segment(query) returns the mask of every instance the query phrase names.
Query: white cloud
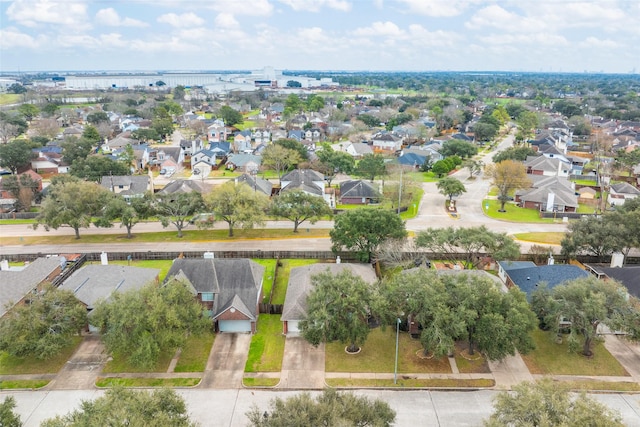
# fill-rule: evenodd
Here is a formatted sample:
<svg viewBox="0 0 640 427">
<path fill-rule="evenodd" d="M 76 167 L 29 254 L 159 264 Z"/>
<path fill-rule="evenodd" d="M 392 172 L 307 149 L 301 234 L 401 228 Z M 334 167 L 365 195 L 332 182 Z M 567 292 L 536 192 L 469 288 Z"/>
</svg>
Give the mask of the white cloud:
<svg viewBox="0 0 640 427">
<path fill-rule="evenodd" d="M 10 28 L 0 29 L 0 39 L 3 41 L 0 44 L 0 49 L 5 50 L 19 48 L 37 48 L 40 46 L 42 39 L 38 40 L 30 35 L 21 32 L 14 27 L 8 27 Z"/>
<path fill-rule="evenodd" d="M 296 11 L 301 11 L 318 12 L 324 7 L 341 11 L 346 12 L 350 11 L 352 7 L 351 3 L 344 0 L 278 0 L 287 5 Z"/>
<path fill-rule="evenodd" d="M 412 44 L 419 46 L 426 46 L 439 47 L 441 46 L 450 47 L 463 40 L 463 36 L 458 33 L 439 30 L 437 31 L 430 31 L 417 24 L 413 24 L 408 27 Z"/>
<path fill-rule="evenodd" d="M 408 7 L 408 12 L 410 12 L 433 17 L 450 17 L 457 16 L 465 12 L 465 11 L 470 5 L 475 4 L 482 3 L 484 0 L 395 0 L 398 2 Z"/>
<path fill-rule="evenodd" d="M 581 47 L 594 49 L 598 49 L 602 48 L 606 49 L 613 48 L 618 48 L 619 44 L 613 40 L 605 39 L 600 39 L 591 36 L 586 38 L 586 39 L 579 43 L 580 48 Z"/>
<path fill-rule="evenodd" d="M 194 13 L 190 12 L 179 15 L 174 13 L 170 13 L 162 15 L 157 18 L 157 21 L 161 23 L 165 23 L 178 28 L 199 26 L 203 25 L 205 21 Z"/>
<path fill-rule="evenodd" d="M 541 45 L 550 46 L 567 46 L 570 44 L 566 38 L 560 35 L 541 32 L 540 33 L 516 34 L 494 34 L 486 36 L 481 36 L 477 39 L 489 45 L 507 46 L 512 45 L 516 47 L 521 46 Z"/>
<path fill-rule="evenodd" d="M 96 14 L 96 19 L 98 23 L 109 26 L 118 26 L 141 27 L 145 27 L 149 25 L 142 21 L 126 17 L 124 19 L 120 17 L 118 13 L 115 9 L 112 8 L 100 9 Z"/>
<path fill-rule="evenodd" d="M 33 0 L 15 0 L 6 10 L 7 17 L 11 20 L 25 26 L 33 27 L 39 24 L 52 24 L 87 28 L 87 5 L 83 1 Z"/>
<path fill-rule="evenodd" d="M 221 13 L 216 16 L 214 23 L 215 27 L 232 29 L 233 28 L 239 28 L 239 23 L 232 14 L 225 13 Z"/>
<path fill-rule="evenodd" d="M 504 31 L 511 32 L 531 32 L 540 31 L 546 29 L 547 25 L 545 20 L 528 17 L 524 17 L 509 11 L 497 5 L 491 5 L 477 12 L 465 25 L 468 29 L 481 29 L 487 27 L 491 27 L 498 28 Z"/>
<path fill-rule="evenodd" d="M 273 5 L 267 0 L 209 0 L 201 2 L 210 8 L 219 12 L 228 13 L 235 15 L 267 16 L 272 14 L 273 10 Z"/>
<path fill-rule="evenodd" d="M 387 21 L 388 22 L 374 22 L 371 26 L 359 28 L 353 31 L 354 35 L 362 37 L 377 37 L 375 36 L 398 38 L 406 38 L 406 33 L 398 27 L 395 23 Z"/>
</svg>

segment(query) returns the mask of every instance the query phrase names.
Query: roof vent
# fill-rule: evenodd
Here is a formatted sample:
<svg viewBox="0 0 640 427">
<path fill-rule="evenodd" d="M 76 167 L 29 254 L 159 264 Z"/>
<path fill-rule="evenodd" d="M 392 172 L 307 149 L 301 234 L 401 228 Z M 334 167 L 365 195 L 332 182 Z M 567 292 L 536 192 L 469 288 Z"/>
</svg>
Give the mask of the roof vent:
<svg viewBox="0 0 640 427">
<path fill-rule="evenodd" d="M 527 280 L 530 280 L 530 277 L 527 277 Z"/>
</svg>

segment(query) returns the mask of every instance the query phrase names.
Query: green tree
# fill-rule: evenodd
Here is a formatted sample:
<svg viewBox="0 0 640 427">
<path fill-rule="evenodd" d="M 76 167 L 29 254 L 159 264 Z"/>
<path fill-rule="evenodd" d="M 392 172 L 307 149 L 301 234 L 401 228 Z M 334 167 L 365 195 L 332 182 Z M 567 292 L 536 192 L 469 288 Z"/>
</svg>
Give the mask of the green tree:
<svg viewBox="0 0 640 427">
<path fill-rule="evenodd" d="M 28 144 L 23 140 L 14 140 L 4 144 L 0 144 L 0 167 L 8 168 L 13 174 L 17 174 L 18 169 L 29 164 L 31 157 L 31 150 Z"/>
<path fill-rule="evenodd" d="M 118 161 L 106 156 L 98 155 L 94 155 L 83 158 L 79 158 L 75 159 L 70 168 L 70 174 L 73 176 L 95 182 L 99 182 L 103 176 L 109 176 L 107 175 L 117 176 L 130 175 L 131 173 L 130 167 L 122 161 Z"/>
<path fill-rule="evenodd" d="M 462 165 L 464 167 L 468 169 L 469 171 L 469 179 L 473 178 L 473 176 L 478 174 L 483 170 L 484 164 L 482 161 L 478 160 L 469 159 L 465 161 L 464 161 Z"/>
<path fill-rule="evenodd" d="M 87 315 L 85 306 L 77 300 L 72 292 L 58 289 L 48 286 L 41 292 L 30 295 L 30 304 L 19 304 L 12 308 L 0 321 L 0 351 L 6 351 L 10 354 L 17 357 L 35 357 L 39 359 L 48 359 L 60 353 L 60 351 L 71 344 L 73 336 L 78 335 L 87 322 Z"/>
<path fill-rule="evenodd" d="M 121 223 L 121 227 L 125 227 L 127 231 L 127 238 L 130 239 L 133 237 L 132 228 L 138 223 L 147 219 L 154 214 L 153 205 L 153 199 L 151 194 L 146 194 L 142 197 L 134 197 L 129 202 L 117 195 L 113 195 L 107 202 L 102 215 L 96 222 L 96 226 L 108 227 L 112 227 L 112 220 L 119 219 Z"/>
<path fill-rule="evenodd" d="M 39 108 L 33 104 L 21 104 L 17 109 L 20 114 L 28 121 L 26 122 L 31 122 L 39 113 Z"/>
<path fill-rule="evenodd" d="M 302 85 L 300 82 L 292 80 L 288 80 L 290 81 L 287 81 L 287 87 L 298 88 L 302 87 Z"/>
<path fill-rule="evenodd" d="M 113 293 L 107 301 L 99 302 L 93 311 L 91 321 L 93 325 L 100 328 L 105 347 L 113 356 L 125 359 L 130 365 L 142 368 L 151 368 L 163 352 L 172 351 L 184 345 L 188 336 L 201 334 L 211 327 L 211 320 L 207 318 L 202 306 L 194 297 L 188 285 L 176 279 L 162 286 L 151 283 L 140 289 Z"/>
<path fill-rule="evenodd" d="M 569 386 L 553 380 L 548 377 L 534 383 L 524 382 L 514 386 L 511 392 L 507 391 L 500 392 L 494 399 L 494 412 L 489 419 L 484 422 L 485 427 L 523 427 L 540 426 L 551 427 L 574 426 L 607 427 L 624 427 L 620 415 L 594 399 L 588 397 L 583 393 L 574 398 L 571 394 Z"/>
<path fill-rule="evenodd" d="M 21 84 L 17 83 L 13 83 L 7 88 L 7 92 L 17 94 L 23 94 L 27 92 L 27 88 L 25 87 Z"/>
<path fill-rule="evenodd" d="M 450 202 L 451 202 L 454 197 L 458 196 L 467 191 L 464 185 L 458 178 L 450 177 L 444 177 L 438 181 L 436 185 L 440 193 L 445 196 L 448 197 Z"/>
<path fill-rule="evenodd" d="M 185 86 L 181 85 L 177 85 L 173 90 L 173 99 L 177 101 L 179 101 L 184 100 L 185 96 Z"/>
<path fill-rule="evenodd" d="M 307 98 L 306 103 L 306 107 L 308 111 L 317 112 L 321 110 L 325 105 L 325 101 L 323 97 L 318 95 L 312 94 Z"/>
<path fill-rule="evenodd" d="M 322 197 L 312 195 L 299 190 L 284 192 L 274 198 L 271 205 L 270 210 L 271 215 L 284 218 L 294 222 L 294 227 L 293 232 L 297 234 L 299 225 L 306 221 L 314 224 L 320 219 L 324 217 L 332 217 L 333 211 Z"/>
<path fill-rule="evenodd" d="M 48 194 L 44 199 L 34 225 L 34 229 L 42 224 L 47 231 L 51 228 L 56 229 L 64 226 L 71 227 L 75 232 L 76 239 L 80 238 L 80 228 L 88 228 L 91 224 L 94 216 L 99 216 L 111 193 L 94 182 L 81 181 L 76 178 L 70 177 L 65 180 L 54 182 L 48 187 Z"/>
<path fill-rule="evenodd" d="M 372 115 L 368 114 L 361 114 L 357 116 L 357 119 L 361 121 L 366 125 L 371 128 L 380 126 L 380 119 Z"/>
<path fill-rule="evenodd" d="M 585 253 L 598 258 L 600 262 L 603 262 L 607 256 L 614 252 L 623 250 L 627 241 L 635 236 L 628 236 L 623 225 L 610 220 L 608 216 L 588 216 L 578 221 L 574 221 L 569 224 L 567 231 L 561 242 L 561 251 L 564 256 L 571 257 L 581 253 Z M 620 216 L 616 214 L 615 218 L 625 219 L 625 215 Z"/>
<path fill-rule="evenodd" d="M 16 199 L 16 204 L 13 206 L 19 211 L 28 211 L 31 207 L 32 203 L 39 191 L 40 182 L 35 180 L 28 174 L 23 174 L 19 175 L 14 175 L 4 176 L 2 179 L 2 188 L 7 191 Z"/>
<path fill-rule="evenodd" d="M 498 199 L 501 205 L 499 212 L 505 212 L 505 204 L 509 199 L 512 192 L 518 189 L 527 188 L 531 186 L 531 182 L 527 176 L 525 167 L 522 163 L 512 160 L 506 160 L 498 163 L 485 166 L 485 175 L 492 180 L 491 184 L 498 189 Z"/>
<path fill-rule="evenodd" d="M 45 114 L 50 117 L 54 115 L 59 111 L 60 107 L 58 104 L 54 103 L 48 103 L 43 106 L 41 111 Z"/>
<path fill-rule="evenodd" d="M 71 136 L 66 138 L 61 145 L 63 150 L 63 157 L 68 163 L 73 164 L 77 160 L 85 160 L 91 153 L 93 149 L 93 143 L 88 139 Z"/>
<path fill-rule="evenodd" d="M 516 122 L 518 127 L 518 131 L 521 136 L 520 140 L 526 140 L 534 136 L 535 130 L 540 125 L 539 120 L 538 114 L 532 111 L 523 111 L 516 117 Z"/>
<path fill-rule="evenodd" d="M 363 279 L 346 270 L 334 275 L 327 271 L 311 277 L 312 289 L 307 298 L 307 316 L 300 322 L 301 336 L 314 346 L 324 343 L 338 341 L 348 345 L 347 351 L 353 353 L 357 352 L 366 340 L 370 330 L 368 323 L 369 312 L 373 296 L 372 288 Z"/>
<path fill-rule="evenodd" d="M 559 320 L 566 320 L 562 327 L 570 330 L 568 340 L 569 348 L 575 352 L 580 346 L 580 339 L 582 339 L 582 355 L 591 356 L 593 343 L 597 338 L 597 328 L 601 323 L 613 330 L 622 330 L 627 332 L 626 338 L 634 340 L 640 340 L 640 304 L 634 297 L 629 298 L 625 287 L 613 280 L 606 281 L 591 277 L 575 279 L 550 289 L 542 286 L 532 294 L 532 307 L 544 324 L 559 331 L 561 327 Z"/>
<path fill-rule="evenodd" d="M 275 170 L 278 176 L 280 182 L 283 175 L 290 168 L 302 161 L 297 151 L 283 147 L 282 145 L 276 144 L 271 144 L 264 149 L 262 153 L 262 164 L 266 167 Z"/>
<path fill-rule="evenodd" d="M 141 128 L 134 130 L 131 134 L 133 138 L 146 142 L 151 141 L 161 141 L 161 137 L 157 130 L 153 128 Z"/>
<path fill-rule="evenodd" d="M 358 163 L 356 167 L 355 173 L 359 176 L 366 178 L 373 182 L 376 176 L 381 176 L 385 174 L 386 170 L 384 159 L 383 155 L 377 154 L 365 154 L 361 160 Z"/>
<path fill-rule="evenodd" d="M 62 416 L 58 416 L 44 421 L 41 427 L 115 426 L 130 426 L 135 427 L 150 426 L 197 427 L 196 423 L 190 421 L 187 407 L 183 398 L 172 389 L 160 389 L 152 391 L 127 389 L 123 388 L 113 388 L 106 391 L 104 395 L 93 400 L 83 400 L 79 409 Z"/>
<path fill-rule="evenodd" d="M 448 174 L 454 167 L 444 159 L 445 160 L 439 160 L 434 163 L 431 168 L 432 172 L 438 176 L 438 177 L 442 177 L 442 175 Z"/>
<path fill-rule="evenodd" d="M 482 122 L 477 122 L 474 126 L 473 130 L 476 140 L 483 142 L 489 141 L 496 137 L 500 128 L 495 125 L 490 123 Z"/>
<path fill-rule="evenodd" d="M 5 143 L 9 142 L 11 139 L 16 137 L 26 132 L 28 128 L 28 124 L 24 118 L 19 115 L 15 114 L 11 114 L 1 111 L 0 112 L 0 142 Z"/>
<path fill-rule="evenodd" d="M 229 181 L 215 189 L 206 196 L 205 201 L 207 208 L 219 218 L 228 224 L 228 236 L 233 237 L 234 227 L 239 226 L 245 229 L 250 229 L 257 225 L 263 225 L 265 219 L 269 201 L 268 197 L 261 192 L 257 192 L 245 183 L 236 183 L 233 181 Z"/>
<path fill-rule="evenodd" d="M 106 112 L 102 111 L 92 113 L 88 114 L 86 118 L 87 122 L 91 124 L 92 125 L 96 126 L 102 123 L 106 123 L 109 124 L 110 122 L 109 118 Z"/>
<path fill-rule="evenodd" d="M 86 140 L 91 142 L 94 145 L 98 145 L 101 141 L 102 143 L 102 138 L 98 130 L 95 126 L 90 125 L 86 125 L 84 129 L 82 134 L 82 138 Z"/>
<path fill-rule="evenodd" d="M 284 400 L 278 397 L 271 400 L 269 410 L 263 411 L 255 406 L 246 414 L 252 427 L 279 427 L 283 426 L 292 427 L 323 426 L 366 426 L 387 427 L 393 425 L 396 415 L 387 403 L 381 400 L 371 400 L 365 397 L 357 396 L 352 393 L 340 392 L 333 389 L 325 389 L 322 394 L 313 399 L 308 392 L 295 395 Z"/>
<path fill-rule="evenodd" d="M 224 123 L 228 126 L 232 126 L 243 123 L 244 118 L 241 113 L 228 106 L 222 106 L 218 112 L 218 116 L 223 119 Z"/>
<path fill-rule="evenodd" d="M 201 194 L 197 192 L 191 192 L 187 193 L 182 193 L 175 195 L 165 195 L 157 196 L 153 207 L 154 211 L 158 216 L 162 226 L 166 228 L 169 224 L 173 224 L 177 228 L 179 238 L 183 238 L 183 229 L 187 227 L 189 218 L 201 210 L 204 206 L 204 202 Z"/>
<path fill-rule="evenodd" d="M 322 150 L 318 150 L 316 154 L 320 163 L 321 167 L 330 187 L 332 181 L 338 173 L 351 174 L 354 168 L 355 162 L 353 157 L 347 153 L 333 150 L 331 146 L 327 143 L 322 145 Z"/>
<path fill-rule="evenodd" d="M 279 145 L 285 148 L 293 150 L 297 152 L 302 160 L 308 160 L 308 152 L 306 147 L 302 143 L 295 139 L 289 138 L 280 139 L 275 141 L 274 144 Z"/>
<path fill-rule="evenodd" d="M 151 127 L 163 141 L 165 139 L 172 134 L 174 129 L 173 122 L 171 118 L 153 118 Z"/>
<path fill-rule="evenodd" d="M 500 163 L 506 160 L 513 160 L 523 162 L 530 156 L 537 156 L 538 154 L 533 148 L 526 146 L 513 146 L 515 147 L 510 147 L 505 150 L 498 152 L 493 158 L 494 163 Z"/>
<path fill-rule="evenodd" d="M 21 427 L 22 423 L 19 415 L 15 414 L 14 410 L 16 407 L 15 397 L 11 396 L 6 396 L 4 400 L 0 405 L 0 426 L 7 427 Z"/>
<path fill-rule="evenodd" d="M 628 173 L 630 177 L 634 175 L 633 172 L 634 168 L 640 163 L 640 148 L 636 148 L 632 151 L 628 152 L 625 150 L 618 150 L 615 157 L 615 161 L 617 166 L 623 169 Z"/>
<path fill-rule="evenodd" d="M 374 251 L 385 242 L 392 239 L 404 239 L 407 235 L 405 224 L 398 215 L 391 211 L 382 209 L 356 209 L 347 211 L 336 216 L 333 228 L 330 232 L 332 251 L 336 252 L 344 248 L 350 251 L 356 251 L 359 260 L 369 262 Z"/>
<path fill-rule="evenodd" d="M 301 112 L 304 104 L 298 95 L 294 94 L 289 94 L 285 101 L 285 110 L 287 110 L 288 114 L 291 115 Z"/>
<path fill-rule="evenodd" d="M 459 259 L 458 252 L 466 255 L 463 260 L 467 268 L 477 268 L 482 264 L 483 254 L 488 254 L 494 259 L 518 259 L 520 255 L 519 245 L 509 236 L 504 233 L 492 232 L 484 226 L 479 227 L 457 228 L 451 227 L 439 229 L 431 228 L 418 232 L 415 240 L 417 247 L 424 248 L 430 252 L 442 254 L 449 261 L 455 263 Z"/>
<path fill-rule="evenodd" d="M 440 154 L 446 157 L 457 155 L 463 159 L 471 157 L 477 154 L 478 150 L 476 145 L 470 142 L 456 139 L 452 139 L 444 142 L 440 151 Z"/>
</svg>

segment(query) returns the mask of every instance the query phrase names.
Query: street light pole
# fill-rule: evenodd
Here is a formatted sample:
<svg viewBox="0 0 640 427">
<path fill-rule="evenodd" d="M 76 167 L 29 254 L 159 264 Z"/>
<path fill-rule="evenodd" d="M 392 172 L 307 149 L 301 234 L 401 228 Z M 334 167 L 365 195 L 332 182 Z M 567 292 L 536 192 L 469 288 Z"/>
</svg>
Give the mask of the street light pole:
<svg viewBox="0 0 640 427">
<path fill-rule="evenodd" d="M 399 326 L 401 322 L 400 318 L 397 318 L 396 325 L 396 342 L 395 357 L 394 378 L 394 384 L 397 384 L 397 379 L 398 359 L 399 338 Z"/>
</svg>

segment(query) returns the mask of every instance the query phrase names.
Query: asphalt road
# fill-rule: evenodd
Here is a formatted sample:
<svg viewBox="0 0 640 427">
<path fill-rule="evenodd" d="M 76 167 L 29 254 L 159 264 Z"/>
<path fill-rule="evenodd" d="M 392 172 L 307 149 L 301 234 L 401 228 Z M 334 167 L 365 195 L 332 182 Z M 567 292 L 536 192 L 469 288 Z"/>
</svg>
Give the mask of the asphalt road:
<svg viewBox="0 0 640 427">
<path fill-rule="evenodd" d="M 385 401 L 398 413 L 395 426 L 402 427 L 406 426 L 447 427 L 482 426 L 482 420 L 487 418 L 492 410 L 492 400 L 497 391 L 469 391 L 465 392 L 357 390 L 356 394 Z M 247 425 L 246 413 L 255 405 L 262 411 L 267 410 L 271 399 L 277 397 L 286 398 L 300 392 L 237 389 L 231 390 L 178 389 L 177 391 L 186 400 L 191 419 L 198 422 L 202 426 L 221 426 L 238 427 Z M 0 392 L 0 400 L 9 395 L 15 396 L 17 404 L 16 412 L 20 415 L 25 427 L 37 427 L 43 420 L 59 415 L 65 414 L 77 408 L 82 400 L 95 399 L 104 393 L 100 390 L 80 390 L 78 391 L 64 391 Z M 591 396 L 621 413 L 625 425 L 632 427 L 640 427 L 640 394 L 599 394 Z"/>
</svg>

